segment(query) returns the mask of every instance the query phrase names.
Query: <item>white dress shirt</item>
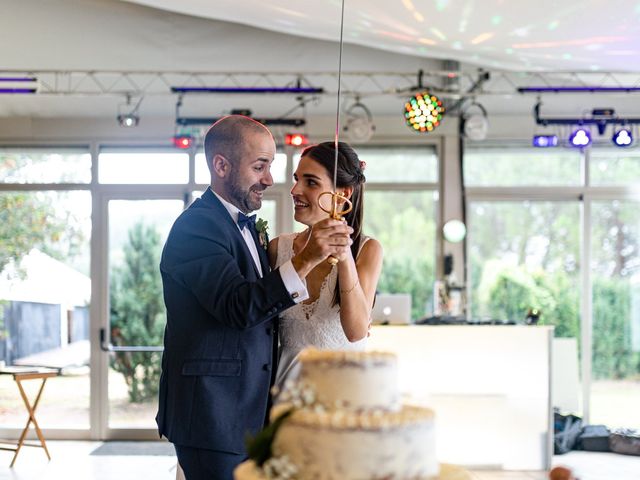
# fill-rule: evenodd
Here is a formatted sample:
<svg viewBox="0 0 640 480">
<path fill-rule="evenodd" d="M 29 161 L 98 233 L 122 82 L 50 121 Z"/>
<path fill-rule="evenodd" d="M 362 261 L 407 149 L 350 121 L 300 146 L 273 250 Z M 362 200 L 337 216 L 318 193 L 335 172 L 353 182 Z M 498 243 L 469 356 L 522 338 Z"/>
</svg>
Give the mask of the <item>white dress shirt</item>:
<svg viewBox="0 0 640 480">
<path fill-rule="evenodd" d="M 309 298 L 308 292 L 306 288 L 306 283 L 299 277 L 290 260 L 280 266 L 279 271 L 285 287 L 291 296 L 295 303 L 299 303 Z M 220 201 L 226 209 L 241 233 L 250 252 L 257 269 L 261 277 L 265 275 L 262 270 L 255 240 L 250 232 L 249 228 L 240 228 L 237 224 L 240 211 L 237 207 L 227 201 L 212 190 L 212 191 Z"/>
</svg>

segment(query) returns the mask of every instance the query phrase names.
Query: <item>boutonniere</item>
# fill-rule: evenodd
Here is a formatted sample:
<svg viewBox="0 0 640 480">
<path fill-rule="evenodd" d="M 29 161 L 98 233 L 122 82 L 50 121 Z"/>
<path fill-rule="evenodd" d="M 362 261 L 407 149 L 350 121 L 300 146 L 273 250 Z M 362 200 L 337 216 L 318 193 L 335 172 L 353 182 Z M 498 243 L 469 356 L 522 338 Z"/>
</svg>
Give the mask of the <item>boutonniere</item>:
<svg viewBox="0 0 640 480">
<path fill-rule="evenodd" d="M 267 230 L 268 232 L 268 222 L 260 218 L 256 222 L 256 230 L 258 234 L 259 243 L 262 248 L 267 249 L 269 240 Z"/>
</svg>

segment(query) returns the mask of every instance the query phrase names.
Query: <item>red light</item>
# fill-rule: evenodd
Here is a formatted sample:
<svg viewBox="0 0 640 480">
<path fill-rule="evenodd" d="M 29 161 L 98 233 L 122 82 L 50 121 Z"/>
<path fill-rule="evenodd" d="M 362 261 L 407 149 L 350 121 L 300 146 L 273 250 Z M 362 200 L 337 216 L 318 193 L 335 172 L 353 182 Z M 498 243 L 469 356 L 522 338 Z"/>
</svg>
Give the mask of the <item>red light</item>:
<svg viewBox="0 0 640 480">
<path fill-rule="evenodd" d="M 190 136 L 185 135 L 181 135 L 179 136 L 174 136 L 173 138 L 173 142 L 176 147 L 182 149 L 189 149 L 193 144 L 193 138 Z"/>
<path fill-rule="evenodd" d="M 308 143 L 308 137 L 302 134 L 286 134 L 285 137 L 285 145 L 300 146 L 307 145 Z"/>
</svg>

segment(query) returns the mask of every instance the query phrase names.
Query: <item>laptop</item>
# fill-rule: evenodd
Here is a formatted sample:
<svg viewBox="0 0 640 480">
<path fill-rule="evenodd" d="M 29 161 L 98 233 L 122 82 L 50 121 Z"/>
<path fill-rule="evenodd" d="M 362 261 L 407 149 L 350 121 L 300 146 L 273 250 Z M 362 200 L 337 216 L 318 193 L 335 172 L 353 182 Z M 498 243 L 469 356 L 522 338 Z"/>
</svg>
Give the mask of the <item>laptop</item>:
<svg viewBox="0 0 640 480">
<path fill-rule="evenodd" d="M 373 324 L 383 324 L 406 325 L 411 324 L 411 294 L 397 293 L 393 294 L 387 293 L 378 293 L 372 311 L 371 316 Z"/>
</svg>

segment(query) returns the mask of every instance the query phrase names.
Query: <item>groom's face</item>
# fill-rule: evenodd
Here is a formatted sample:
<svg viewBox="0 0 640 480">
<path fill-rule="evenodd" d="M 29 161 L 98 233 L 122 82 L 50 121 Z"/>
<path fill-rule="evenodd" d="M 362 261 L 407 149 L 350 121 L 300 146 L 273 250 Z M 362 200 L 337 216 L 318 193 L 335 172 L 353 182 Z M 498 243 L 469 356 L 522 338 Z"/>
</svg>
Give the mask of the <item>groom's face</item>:
<svg viewBox="0 0 640 480">
<path fill-rule="evenodd" d="M 250 212 L 261 208 L 264 191 L 273 184 L 273 180 L 270 169 L 275 156 L 276 149 L 274 141 L 270 134 L 266 131 L 251 130 L 246 132 L 244 136 L 244 142 L 236 156 L 236 161 L 232 164 L 229 176 L 227 189 L 231 202 L 244 213 Z"/>
</svg>

